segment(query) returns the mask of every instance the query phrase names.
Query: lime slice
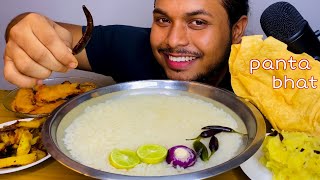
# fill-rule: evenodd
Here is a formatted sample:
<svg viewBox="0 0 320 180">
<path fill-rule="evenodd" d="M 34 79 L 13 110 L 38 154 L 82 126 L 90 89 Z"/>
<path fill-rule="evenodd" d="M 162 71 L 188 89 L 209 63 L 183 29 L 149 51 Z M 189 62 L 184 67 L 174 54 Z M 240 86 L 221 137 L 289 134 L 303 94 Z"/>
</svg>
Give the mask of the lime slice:
<svg viewBox="0 0 320 180">
<path fill-rule="evenodd" d="M 130 169 L 134 167 L 140 163 L 140 160 L 136 153 L 137 152 L 131 151 L 133 150 L 123 149 L 125 150 L 114 149 L 110 154 L 109 158 L 110 164 L 114 167 L 118 169 Z"/>
<path fill-rule="evenodd" d="M 156 164 L 161 162 L 166 158 L 167 154 L 167 149 L 164 147 L 160 145 L 152 144 L 145 144 L 147 145 L 143 145 L 138 148 L 137 153 L 138 157 L 140 158 L 142 162 L 150 164 Z"/>
</svg>

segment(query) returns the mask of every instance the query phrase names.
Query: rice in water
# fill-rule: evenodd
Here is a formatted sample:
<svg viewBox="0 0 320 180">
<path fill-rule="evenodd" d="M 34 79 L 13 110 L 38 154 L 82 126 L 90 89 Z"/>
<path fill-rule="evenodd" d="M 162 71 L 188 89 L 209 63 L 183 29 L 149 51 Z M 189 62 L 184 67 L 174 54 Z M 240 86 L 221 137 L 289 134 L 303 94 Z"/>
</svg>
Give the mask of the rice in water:
<svg viewBox="0 0 320 180">
<path fill-rule="evenodd" d="M 221 133 L 216 135 L 219 141 L 219 148 L 208 162 L 204 162 L 199 158 L 194 166 L 184 169 L 176 169 L 164 162 L 157 164 L 148 164 L 142 163 L 129 170 L 119 170 L 110 165 L 108 158 L 110 153 L 114 148 L 135 150 L 140 146 L 144 144 L 158 144 L 168 148 L 178 145 L 185 145 L 193 149 L 192 142 L 184 139 L 197 137 L 201 132 L 202 127 L 210 125 L 219 125 L 229 127 L 242 132 L 239 128 L 236 120 L 223 110 L 216 107 L 211 103 L 201 100 L 186 96 L 152 95 L 133 95 L 120 98 L 114 99 L 86 108 L 84 112 L 75 119 L 65 131 L 65 135 L 63 142 L 73 158 L 83 164 L 99 170 L 120 174 L 143 176 L 157 176 L 178 174 L 192 172 L 208 168 L 226 161 L 235 156 L 243 144 L 243 139 L 240 134 L 232 133 Z M 210 138 L 201 140 L 206 146 Z"/>
</svg>

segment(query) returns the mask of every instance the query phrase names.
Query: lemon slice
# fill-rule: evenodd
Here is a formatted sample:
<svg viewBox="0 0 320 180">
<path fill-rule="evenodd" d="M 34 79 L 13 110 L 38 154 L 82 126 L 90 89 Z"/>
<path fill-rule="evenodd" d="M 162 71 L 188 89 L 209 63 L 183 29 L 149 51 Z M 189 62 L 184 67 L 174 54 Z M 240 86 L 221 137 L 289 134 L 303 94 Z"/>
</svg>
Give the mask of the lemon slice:
<svg viewBox="0 0 320 180">
<path fill-rule="evenodd" d="M 109 158 L 110 164 L 114 167 L 118 169 L 130 169 L 134 167 L 140 163 L 140 160 L 136 153 L 137 152 L 131 151 L 133 150 L 123 149 L 125 150 L 114 149 L 110 154 Z"/>
<path fill-rule="evenodd" d="M 145 144 L 147 145 L 143 145 L 138 148 L 137 153 L 138 157 L 140 158 L 142 162 L 150 164 L 156 164 L 161 162 L 166 158 L 167 154 L 167 149 L 164 147 L 160 145 L 154 144 Z"/>
</svg>

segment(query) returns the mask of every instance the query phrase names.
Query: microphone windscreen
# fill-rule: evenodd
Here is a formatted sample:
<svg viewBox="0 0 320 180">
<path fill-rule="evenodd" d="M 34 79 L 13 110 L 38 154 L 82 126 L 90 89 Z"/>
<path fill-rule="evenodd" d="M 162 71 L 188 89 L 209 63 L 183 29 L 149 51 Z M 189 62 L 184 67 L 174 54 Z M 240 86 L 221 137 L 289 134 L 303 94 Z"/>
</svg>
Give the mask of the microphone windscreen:
<svg viewBox="0 0 320 180">
<path fill-rule="evenodd" d="M 260 23 L 263 30 L 267 36 L 272 36 L 277 39 L 284 42 L 289 42 L 292 37 L 299 32 L 302 31 L 307 22 L 301 15 L 294 6 L 287 2 L 278 2 L 269 6 L 262 14 L 260 19 Z"/>
</svg>

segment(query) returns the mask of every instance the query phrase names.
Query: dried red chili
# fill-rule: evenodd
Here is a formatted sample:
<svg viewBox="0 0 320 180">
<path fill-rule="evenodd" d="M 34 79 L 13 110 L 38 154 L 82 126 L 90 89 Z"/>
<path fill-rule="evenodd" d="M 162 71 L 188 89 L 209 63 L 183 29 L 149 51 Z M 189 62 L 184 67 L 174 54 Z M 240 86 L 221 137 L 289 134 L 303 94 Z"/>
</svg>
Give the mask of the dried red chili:
<svg viewBox="0 0 320 180">
<path fill-rule="evenodd" d="M 81 52 L 86 46 L 91 38 L 92 32 L 94 27 L 93 20 L 92 16 L 88 9 L 87 9 L 85 5 L 82 6 L 85 16 L 86 16 L 87 24 L 86 29 L 83 35 L 79 41 L 75 46 L 72 51 L 73 54 L 75 55 Z"/>
</svg>

